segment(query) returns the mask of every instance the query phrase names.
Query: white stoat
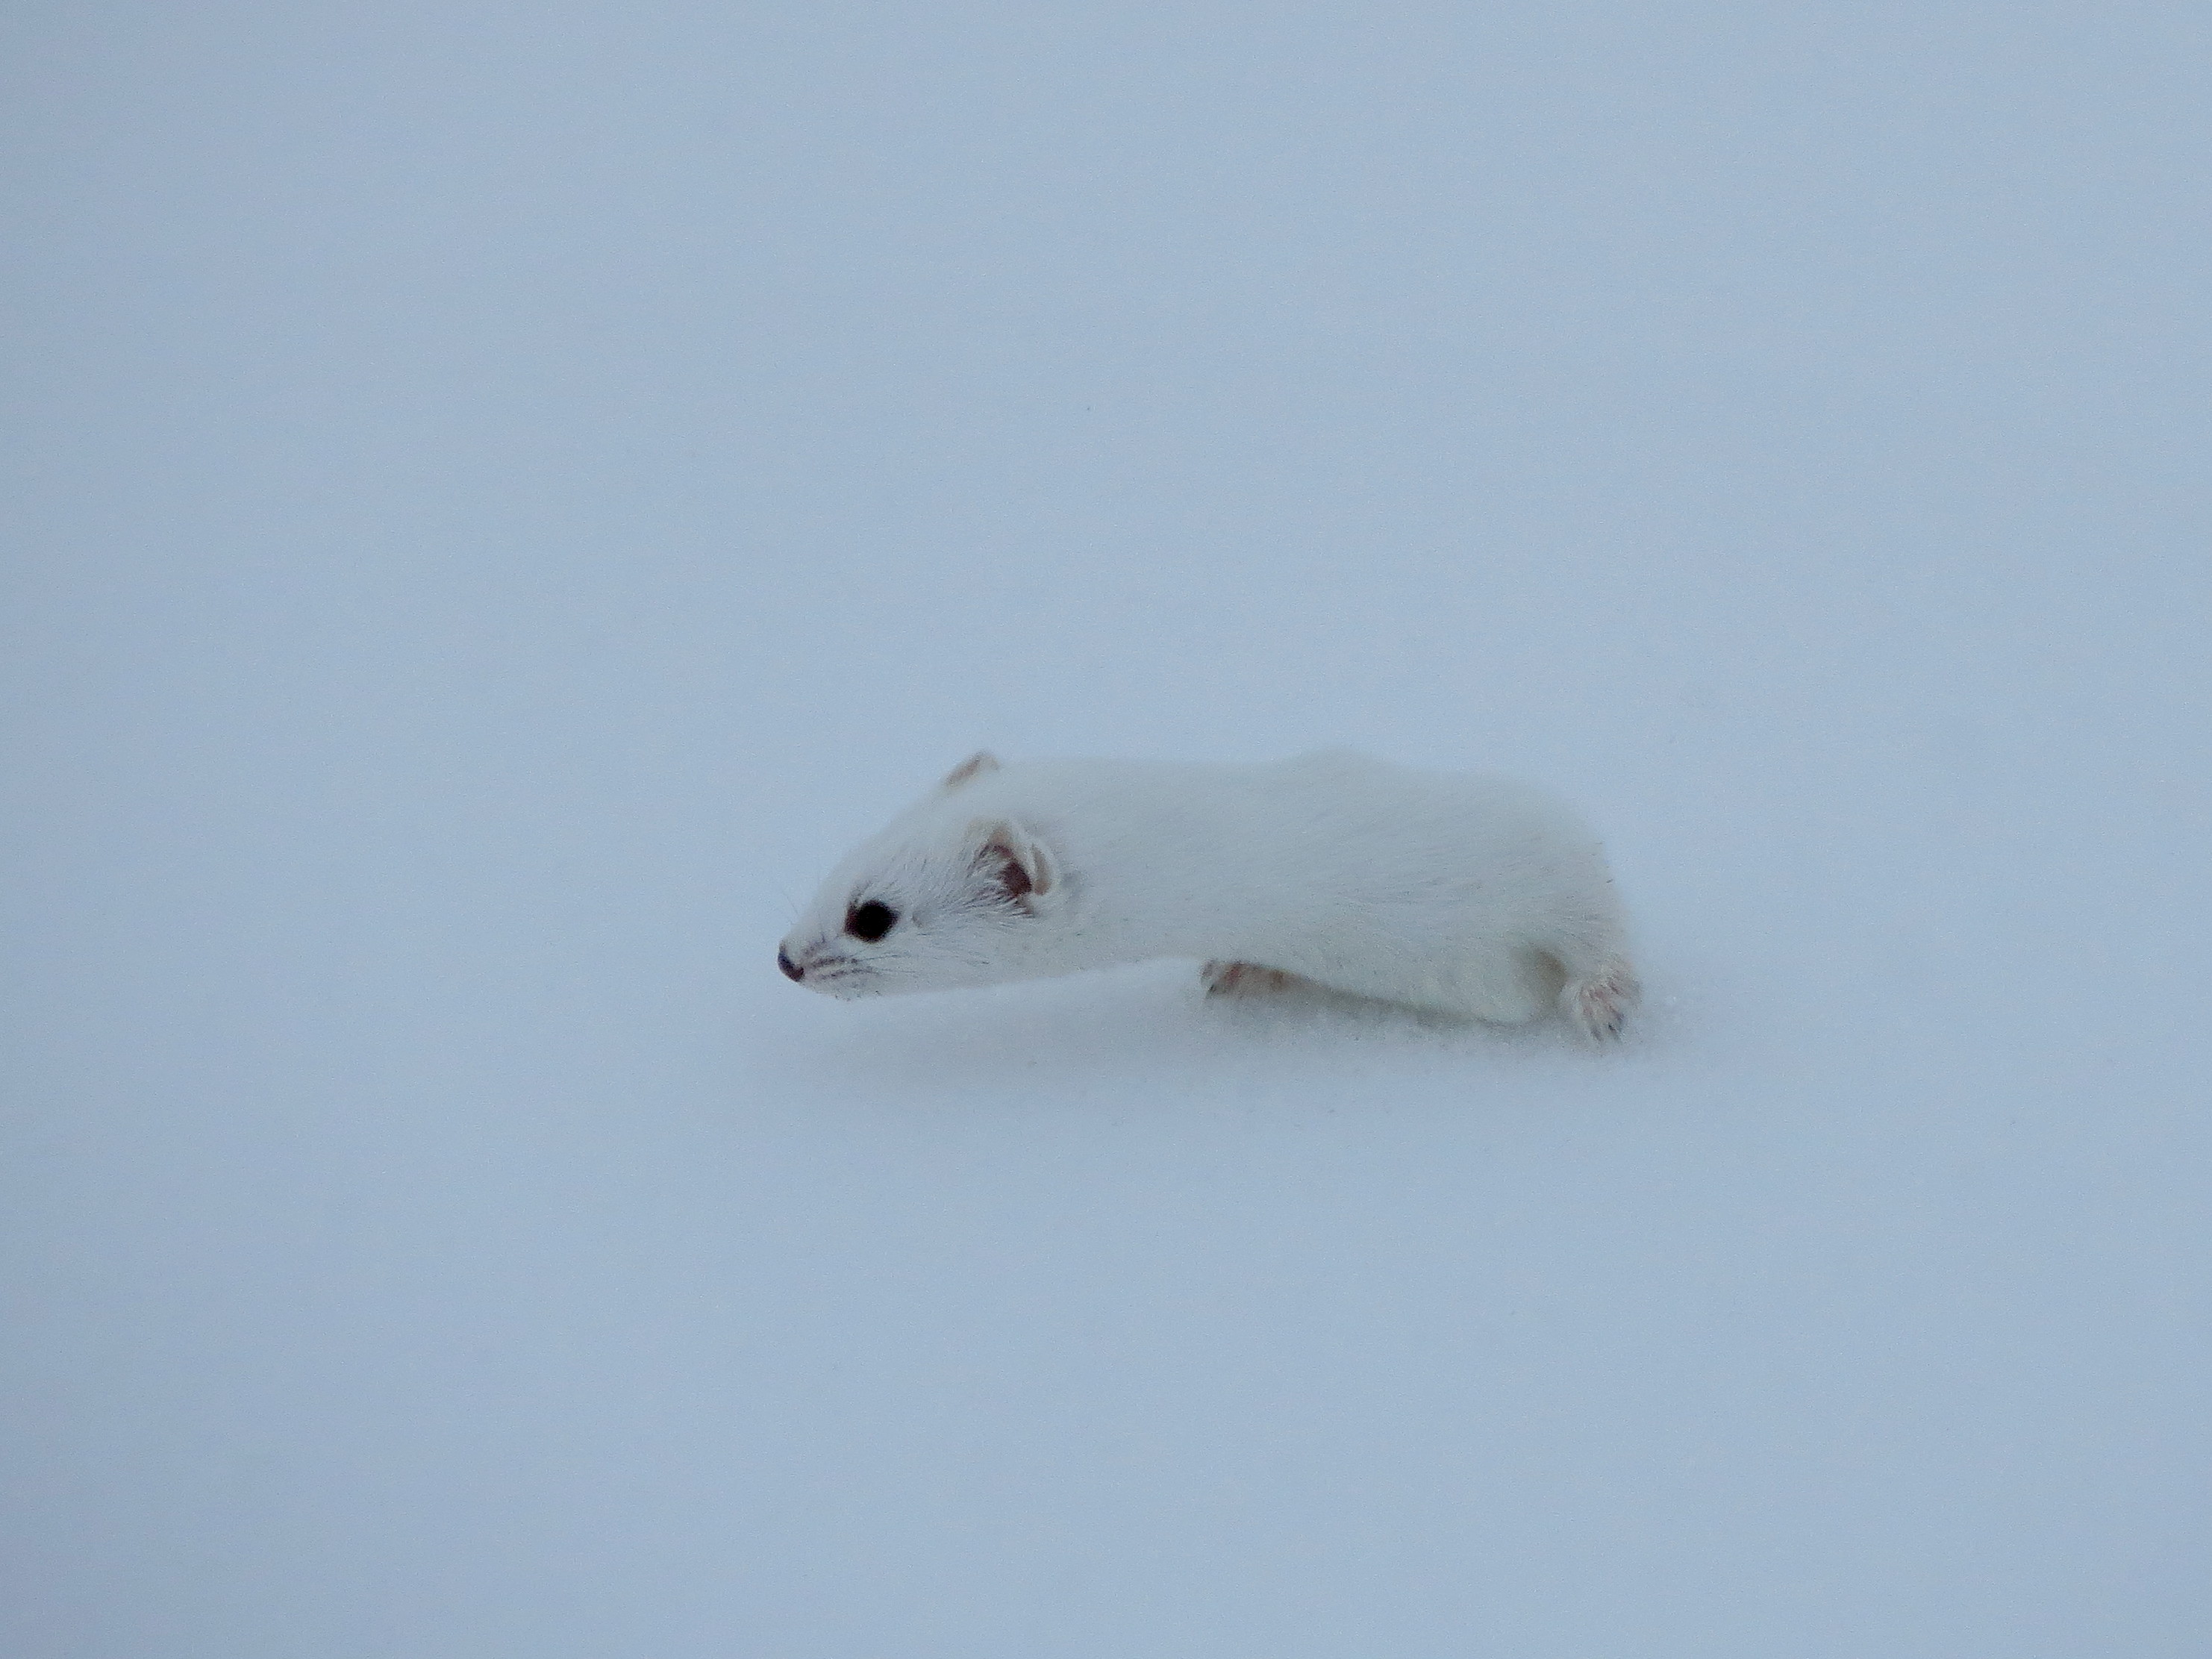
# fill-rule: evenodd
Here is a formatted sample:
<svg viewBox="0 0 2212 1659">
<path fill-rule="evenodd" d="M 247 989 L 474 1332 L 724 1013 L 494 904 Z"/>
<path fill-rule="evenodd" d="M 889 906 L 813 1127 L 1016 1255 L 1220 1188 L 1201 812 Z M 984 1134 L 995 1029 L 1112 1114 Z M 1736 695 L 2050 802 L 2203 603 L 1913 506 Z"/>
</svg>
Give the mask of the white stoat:
<svg viewBox="0 0 2212 1659">
<path fill-rule="evenodd" d="M 1307 980 L 1338 992 L 1504 1024 L 1528 1021 L 1554 1007 L 1593 1039 L 1616 1036 L 1638 993 L 1619 902 L 1599 842 L 1571 809 L 1533 787 L 1493 776 L 1418 772 L 1346 751 L 1324 751 L 1261 766 L 1066 760 L 1006 764 L 979 753 L 840 864 L 778 952 L 789 978 L 837 998 L 986 985 L 1160 957 L 1199 957 L 1214 994 L 1250 994 Z"/>
</svg>

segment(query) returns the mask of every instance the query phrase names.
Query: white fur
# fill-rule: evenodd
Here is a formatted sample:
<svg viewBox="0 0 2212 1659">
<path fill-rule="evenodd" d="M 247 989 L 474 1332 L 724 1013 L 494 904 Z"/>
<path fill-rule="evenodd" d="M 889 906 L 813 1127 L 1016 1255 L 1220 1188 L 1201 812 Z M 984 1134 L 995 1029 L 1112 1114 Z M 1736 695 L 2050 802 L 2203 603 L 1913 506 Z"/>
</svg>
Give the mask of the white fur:
<svg viewBox="0 0 2212 1659">
<path fill-rule="evenodd" d="M 1518 1024 L 1556 1007 L 1592 1037 L 1613 1036 L 1638 994 L 1620 907 L 1599 842 L 1571 809 L 1534 787 L 1492 776 L 1418 772 L 1345 751 L 1327 751 L 1261 766 L 1072 760 L 1001 765 L 979 754 L 842 862 L 783 944 L 781 959 L 807 986 L 839 997 L 986 985 L 1159 957 L 1208 958 L 1207 983 L 1218 994 L 1249 994 L 1303 979 L 1337 991 L 1462 1017 Z M 875 944 L 847 931 L 854 908 L 872 900 L 897 911 L 897 923 Z"/>
</svg>

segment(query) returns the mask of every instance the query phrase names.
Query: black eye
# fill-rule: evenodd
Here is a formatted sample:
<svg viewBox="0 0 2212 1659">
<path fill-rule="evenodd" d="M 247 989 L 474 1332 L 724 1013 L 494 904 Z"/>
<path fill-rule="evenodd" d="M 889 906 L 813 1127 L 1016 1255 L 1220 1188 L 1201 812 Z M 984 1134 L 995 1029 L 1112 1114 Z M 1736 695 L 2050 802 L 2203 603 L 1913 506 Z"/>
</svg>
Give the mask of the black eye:
<svg viewBox="0 0 2212 1659">
<path fill-rule="evenodd" d="M 877 942 L 886 935 L 898 921 L 898 913 L 880 902 L 872 900 L 850 907 L 844 924 L 846 932 L 866 942 Z"/>
</svg>

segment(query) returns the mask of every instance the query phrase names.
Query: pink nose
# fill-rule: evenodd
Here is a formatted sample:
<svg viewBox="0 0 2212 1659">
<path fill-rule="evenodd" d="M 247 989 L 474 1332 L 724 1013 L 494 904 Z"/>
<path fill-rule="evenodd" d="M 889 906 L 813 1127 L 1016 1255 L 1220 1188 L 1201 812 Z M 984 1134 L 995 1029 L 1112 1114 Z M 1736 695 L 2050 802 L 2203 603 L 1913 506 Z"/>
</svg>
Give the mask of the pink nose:
<svg viewBox="0 0 2212 1659">
<path fill-rule="evenodd" d="M 805 969 L 793 963 L 780 947 L 777 955 L 777 964 L 781 971 L 788 978 L 796 983 L 804 978 Z"/>
</svg>

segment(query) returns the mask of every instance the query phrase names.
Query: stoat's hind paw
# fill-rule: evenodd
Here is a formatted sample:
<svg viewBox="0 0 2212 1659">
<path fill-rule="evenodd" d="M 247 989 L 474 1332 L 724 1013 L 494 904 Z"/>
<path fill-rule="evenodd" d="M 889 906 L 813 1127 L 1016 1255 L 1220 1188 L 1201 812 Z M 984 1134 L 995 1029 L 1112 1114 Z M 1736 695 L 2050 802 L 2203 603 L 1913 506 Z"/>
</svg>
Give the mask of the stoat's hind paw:
<svg viewBox="0 0 2212 1659">
<path fill-rule="evenodd" d="M 1619 1039 L 1627 1014 L 1640 998 L 1640 986 L 1632 968 L 1625 961 L 1617 961 L 1589 975 L 1569 981 L 1560 994 L 1560 1006 L 1566 1018 L 1593 1041 L 1602 1042 Z"/>
<path fill-rule="evenodd" d="M 1297 975 L 1248 963 L 1218 961 L 1206 962 L 1200 973 L 1208 996 L 1255 996 L 1282 993 L 1304 982 Z"/>
</svg>

